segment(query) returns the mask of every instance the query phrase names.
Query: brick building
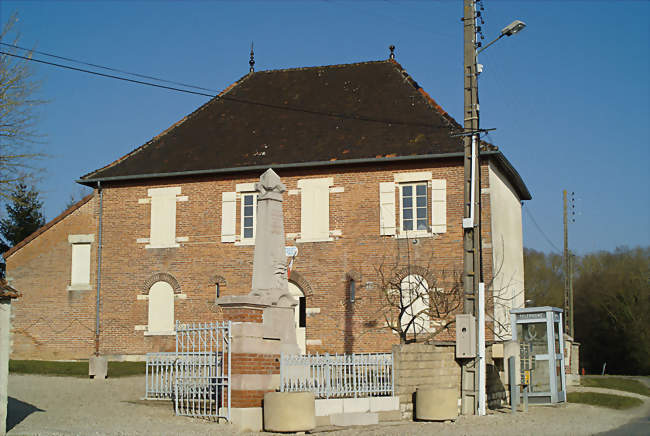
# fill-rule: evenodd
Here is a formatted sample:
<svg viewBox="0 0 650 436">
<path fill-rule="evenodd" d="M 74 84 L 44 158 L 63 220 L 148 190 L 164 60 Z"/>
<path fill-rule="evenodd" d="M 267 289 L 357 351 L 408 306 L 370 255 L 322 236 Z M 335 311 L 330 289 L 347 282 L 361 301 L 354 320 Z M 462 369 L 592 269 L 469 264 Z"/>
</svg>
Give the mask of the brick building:
<svg viewBox="0 0 650 436">
<path fill-rule="evenodd" d="M 393 59 L 384 61 L 248 73 L 219 95 L 139 148 L 112 163 L 79 179 L 95 191 L 6 253 L 7 276 L 24 294 L 14 307 L 14 357 L 48 359 L 86 358 L 98 348 L 102 355 L 136 358 L 150 352 L 174 349 L 174 321 L 221 320 L 221 309 L 213 303 L 218 296 L 247 294 L 250 290 L 255 231 L 255 180 L 270 166 L 280 175 L 288 190 L 284 196 L 286 244 L 299 248 L 291 269 L 290 290 L 301 302 L 296 312 L 299 345 L 308 352 L 386 352 L 399 338 L 385 326 L 381 272 L 386 265 L 402 280 L 423 280 L 441 291 L 456 286 L 451 277 L 462 270 L 463 160 L 462 129 Z M 496 341 L 509 335 L 497 322 L 508 323 L 508 308 L 524 306 L 521 201 L 532 198 L 519 175 L 498 148 L 485 143 L 481 152 L 482 252 L 484 278 L 490 289 L 487 304 Z M 435 336 L 435 340 L 451 339 L 454 329 L 446 329 Z M 442 325 L 432 312 L 427 329 Z M 95 344 L 96 310 L 100 336 Z"/>
</svg>

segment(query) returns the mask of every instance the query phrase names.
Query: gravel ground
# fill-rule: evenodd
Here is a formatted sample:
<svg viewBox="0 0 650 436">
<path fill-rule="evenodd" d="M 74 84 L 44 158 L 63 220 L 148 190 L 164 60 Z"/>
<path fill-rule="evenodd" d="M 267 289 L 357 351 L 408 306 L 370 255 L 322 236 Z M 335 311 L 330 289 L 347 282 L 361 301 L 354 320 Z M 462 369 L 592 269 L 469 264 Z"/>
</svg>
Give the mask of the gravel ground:
<svg viewBox="0 0 650 436">
<path fill-rule="evenodd" d="M 232 426 L 175 416 L 169 402 L 145 402 L 140 400 L 144 391 L 144 377 L 131 377 L 101 381 L 62 377 L 52 377 L 12 374 L 9 378 L 8 394 L 9 398 L 8 435 L 114 434 L 125 435 L 172 435 L 217 434 L 226 436 L 240 434 Z M 497 435 L 520 434 L 587 435 L 610 430 L 650 414 L 650 401 L 646 397 L 642 407 L 626 411 L 618 411 L 577 404 L 564 404 L 556 406 L 531 406 L 528 414 L 520 413 L 512 415 L 507 411 L 491 411 L 487 417 L 461 417 L 454 423 L 433 423 L 411 422 L 388 423 L 376 426 L 347 428 L 326 434 L 345 435 L 425 435 L 437 433 L 453 435 Z"/>
</svg>

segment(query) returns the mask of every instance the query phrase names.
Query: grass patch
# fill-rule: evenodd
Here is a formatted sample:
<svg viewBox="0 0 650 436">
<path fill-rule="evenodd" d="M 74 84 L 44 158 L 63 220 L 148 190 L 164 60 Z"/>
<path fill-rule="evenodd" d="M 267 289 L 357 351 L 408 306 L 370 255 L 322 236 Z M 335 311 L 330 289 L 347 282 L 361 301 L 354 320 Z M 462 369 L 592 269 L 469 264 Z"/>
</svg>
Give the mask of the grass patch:
<svg viewBox="0 0 650 436">
<path fill-rule="evenodd" d="M 581 386 L 591 387 L 606 388 L 635 393 L 647 396 L 650 396 L 650 389 L 642 383 L 637 380 L 627 378 L 607 376 L 590 376 L 581 378 Z"/>
<path fill-rule="evenodd" d="M 35 360 L 9 360 L 9 372 L 19 374 L 32 374 L 54 376 L 63 376 L 84 378 L 88 378 L 88 362 L 84 361 L 76 362 L 41 361 Z M 145 362 L 108 362 L 108 376 L 112 378 L 145 374 Z"/>
<path fill-rule="evenodd" d="M 573 393 L 568 393 L 567 400 L 571 403 L 579 403 L 615 409 L 619 410 L 637 407 L 644 403 L 643 401 L 637 398 L 601 393 L 583 392 L 575 392 Z"/>
</svg>

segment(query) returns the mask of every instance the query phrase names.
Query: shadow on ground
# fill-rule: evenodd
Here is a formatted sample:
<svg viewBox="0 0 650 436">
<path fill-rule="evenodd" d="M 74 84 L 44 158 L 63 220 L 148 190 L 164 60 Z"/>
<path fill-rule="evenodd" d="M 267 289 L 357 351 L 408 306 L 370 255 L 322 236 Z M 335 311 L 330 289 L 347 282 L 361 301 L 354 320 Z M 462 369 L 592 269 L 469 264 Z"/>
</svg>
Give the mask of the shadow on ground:
<svg viewBox="0 0 650 436">
<path fill-rule="evenodd" d="M 30 415 L 35 412 L 44 412 L 44 410 L 38 408 L 33 405 L 19 400 L 10 396 L 8 397 L 7 412 L 6 431 L 10 430 Z"/>
</svg>

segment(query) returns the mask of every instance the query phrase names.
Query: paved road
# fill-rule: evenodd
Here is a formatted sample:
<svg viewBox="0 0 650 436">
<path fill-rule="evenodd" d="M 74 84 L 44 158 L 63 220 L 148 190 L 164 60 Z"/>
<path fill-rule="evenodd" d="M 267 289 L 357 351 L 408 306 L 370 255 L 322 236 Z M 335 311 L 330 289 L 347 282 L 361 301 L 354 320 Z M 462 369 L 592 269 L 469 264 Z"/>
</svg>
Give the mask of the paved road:
<svg viewBox="0 0 650 436">
<path fill-rule="evenodd" d="M 637 420 L 613 430 L 607 432 L 599 433 L 600 435 L 613 436 L 645 436 L 650 435 L 650 414 L 644 418 Z"/>
<path fill-rule="evenodd" d="M 645 436 L 650 435 L 650 414 L 649 414 L 643 418 L 636 420 L 613 430 L 607 432 L 599 433 L 600 435 L 613 436 Z M 646 376 L 644 377 L 629 377 L 640 381 L 650 388 L 650 377 Z M 621 391 L 620 394 L 624 394 Z"/>
</svg>

